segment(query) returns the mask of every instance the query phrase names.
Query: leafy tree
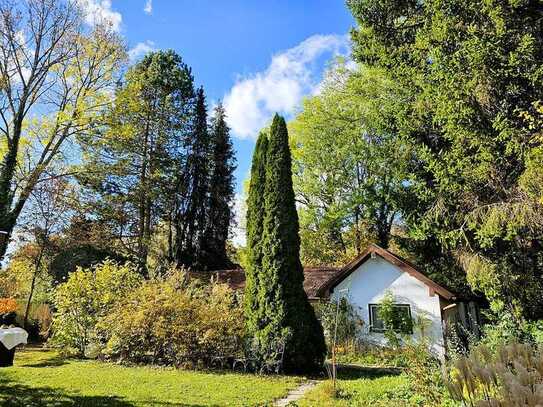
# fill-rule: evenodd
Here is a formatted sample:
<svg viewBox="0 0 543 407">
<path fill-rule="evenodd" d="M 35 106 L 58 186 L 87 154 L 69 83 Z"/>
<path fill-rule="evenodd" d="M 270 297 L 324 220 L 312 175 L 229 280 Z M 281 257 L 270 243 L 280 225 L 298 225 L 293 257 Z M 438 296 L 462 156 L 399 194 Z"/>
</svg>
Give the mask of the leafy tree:
<svg viewBox="0 0 543 407">
<path fill-rule="evenodd" d="M 537 1 L 493 2 L 478 0 L 430 1 L 424 2 L 385 0 L 381 1 L 349 0 L 348 4 L 360 26 L 353 32 L 354 56 L 359 62 L 380 69 L 406 93 L 393 118 L 403 138 L 415 146 L 418 165 L 413 169 L 413 184 L 418 203 L 407 209 L 404 216 L 411 236 L 421 240 L 434 239 L 446 250 L 455 254 L 466 273 L 471 286 L 483 292 L 492 302 L 493 310 L 501 312 L 505 308 L 518 318 L 542 318 L 543 306 L 539 293 L 543 287 L 541 203 L 525 181 L 539 172 L 533 164 L 541 148 L 541 127 L 528 118 L 537 117 L 537 105 L 543 98 L 541 68 L 543 60 L 543 31 L 541 27 L 541 5 Z"/>
<path fill-rule="evenodd" d="M 223 107 L 220 103 L 215 109 L 210 130 L 212 149 L 211 161 L 212 165 L 209 186 L 209 199 L 207 207 L 207 221 L 204 242 L 203 257 L 204 267 L 208 269 L 215 269 L 228 268 L 233 263 L 228 259 L 226 245 L 229 235 L 229 231 L 232 218 L 232 203 L 234 196 L 234 186 L 235 154 L 227 125 L 225 119 L 225 112 Z"/>
<path fill-rule="evenodd" d="M 54 305 L 56 310 L 53 322 L 53 333 L 52 342 L 56 345 L 62 347 L 65 352 L 73 351 L 80 356 L 84 356 L 88 350 L 90 344 L 96 341 L 96 325 L 100 318 L 105 316 L 111 311 L 115 304 L 140 285 L 142 277 L 128 264 L 119 266 L 112 262 L 108 261 L 91 269 L 80 269 L 69 276 L 68 280 L 56 288 L 54 296 Z"/>
<path fill-rule="evenodd" d="M 0 292 L 2 297 L 15 298 L 20 304 L 25 303 L 30 296 L 31 287 L 34 285 L 32 298 L 34 302 L 39 303 L 49 301 L 50 297 L 49 291 L 52 285 L 52 280 L 46 269 L 46 259 L 42 258 L 40 263 L 40 267 L 37 274 L 35 268 L 40 254 L 41 248 L 34 242 L 20 244 L 14 252 L 10 254 L 8 263 L 0 272 L 0 284 L 1 288 Z"/>
<path fill-rule="evenodd" d="M 36 185 L 45 177 L 53 164 L 59 162 L 66 144 L 75 137 L 90 134 L 110 101 L 110 90 L 116 79 L 117 73 L 125 56 L 119 37 L 106 26 L 99 25 L 89 32 L 82 21 L 78 2 L 55 0 L 42 0 L 17 2 L 2 0 L 0 6 L 2 33 L 0 40 L 0 118 L 0 230 L 7 232 L 7 238 L 0 239 L 0 260 L 4 257 L 10 237 L 27 202 Z"/>
<path fill-rule="evenodd" d="M 56 285 L 66 281 L 71 273 L 75 272 L 79 268 L 91 268 L 109 259 L 122 264 L 128 260 L 115 252 L 89 243 L 82 242 L 78 244 L 79 245 L 59 247 L 49 266 L 49 273 L 53 279 L 53 284 Z"/>
<path fill-rule="evenodd" d="M 377 69 L 359 67 L 349 72 L 341 62 L 328 75 L 320 94 L 306 100 L 300 114 L 289 124 L 292 136 L 294 186 L 300 210 L 302 241 L 302 256 L 305 263 L 344 264 L 367 246 L 368 242 L 375 242 L 386 248 L 390 245 L 394 226 L 398 228 L 401 212 L 410 194 L 409 171 L 411 164 L 411 147 L 398 137 L 395 124 L 386 121 L 396 109 L 397 99 L 401 97 L 401 91 Z"/>
<path fill-rule="evenodd" d="M 23 327 L 27 328 L 28 318 L 35 291 L 36 285 L 40 275 L 48 271 L 48 260 L 50 262 L 55 246 L 52 241 L 53 234 L 60 232 L 65 224 L 70 208 L 68 198 L 72 193 L 70 184 L 64 180 L 60 179 L 53 179 L 46 182 L 42 182 L 35 187 L 31 195 L 33 212 L 25 220 L 25 224 L 22 229 L 33 237 L 38 250 L 33 263 L 32 277 L 31 281 L 23 318 Z"/>
<path fill-rule="evenodd" d="M 256 332 L 256 338 L 263 353 L 273 350 L 279 340 L 285 340 L 284 364 L 287 371 L 298 371 L 311 370 L 322 365 L 326 350 L 322 328 L 307 297 L 303 287 L 304 276 L 299 256 L 300 240 L 298 233 L 299 228 L 292 183 L 291 158 L 286 124 L 284 119 L 276 115 L 272 122 L 266 154 L 262 240 L 262 268 L 258 276 L 258 320 L 259 328 Z"/>
<path fill-rule="evenodd" d="M 53 280 L 53 285 L 57 285 L 67 280 L 70 274 L 79 268 L 88 269 L 109 259 L 121 264 L 129 260 L 118 252 L 118 245 L 111 241 L 110 232 L 104 224 L 97 219 L 88 219 L 86 214 L 77 212 L 86 210 L 86 205 L 79 206 L 74 198 L 70 203 L 67 215 L 71 216 L 68 223 L 50 239 L 52 244 L 48 248 L 50 255 L 48 262 L 48 272 Z"/>
</svg>

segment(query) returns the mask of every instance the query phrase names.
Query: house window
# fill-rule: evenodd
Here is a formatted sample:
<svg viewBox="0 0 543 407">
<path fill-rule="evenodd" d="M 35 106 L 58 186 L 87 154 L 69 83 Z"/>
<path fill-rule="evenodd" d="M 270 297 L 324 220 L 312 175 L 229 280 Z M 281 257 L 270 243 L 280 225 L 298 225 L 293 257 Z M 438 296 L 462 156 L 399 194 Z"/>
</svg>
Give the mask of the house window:
<svg viewBox="0 0 543 407">
<path fill-rule="evenodd" d="M 413 334 L 413 326 L 410 305 L 408 304 L 393 304 L 392 326 L 393 330 L 398 333 L 409 334 Z M 384 332 L 386 328 L 385 321 L 381 318 L 380 313 L 381 304 L 369 304 L 370 330 L 372 332 Z"/>
</svg>

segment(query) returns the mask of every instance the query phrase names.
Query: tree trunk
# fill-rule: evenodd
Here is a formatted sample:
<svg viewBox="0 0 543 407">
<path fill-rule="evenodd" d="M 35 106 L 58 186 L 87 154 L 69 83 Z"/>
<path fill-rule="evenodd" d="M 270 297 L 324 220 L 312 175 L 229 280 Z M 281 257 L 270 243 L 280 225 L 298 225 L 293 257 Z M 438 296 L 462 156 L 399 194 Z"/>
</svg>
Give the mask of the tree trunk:
<svg viewBox="0 0 543 407">
<path fill-rule="evenodd" d="M 29 294 L 26 306 L 25 311 L 23 322 L 23 328 L 27 330 L 27 325 L 30 307 L 35 287 L 37 276 L 39 272 L 40 265 L 43 257 L 44 248 L 40 246 L 40 252 L 35 264 L 34 274 L 33 275 Z"/>
<path fill-rule="evenodd" d="M 1 230 L 0 237 L 0 263 L 2 262 L 6 253 L 14 226 L 13 222 L 7 222 L 6 223 L 6 219 L 0 219 L 0 232 Z M 8 215 L 8 221 L 10 217 Z"/>
<path fill-rule="evenodd" d="M 143 145 L 142 163 L 141 167 L 139 187 L 140 186 L 139 218 L 138 243 L 138 254 L 139 260 L 142 265 L 146 265 L 147 257 L 147 243 L 145 238 L 146 234 L 147 216 L 148 196 L 147 198 L 148 178 L 147 171 L 149 155 L 149 120 L 147 120 L 144 136 Z"/>
<path fill-rule="evenodd" d="M 16 167 L 20 135 L 22 130 L 21 120 L 15 120 L 14 124 L 13 137 L 8 143 L 8 151 L 4 157 L 1 167 L 0 178 L 0 263 L 4 258 L 16 220 L 12 211 L 13 197 L 12 185 Z"/>
</svg>

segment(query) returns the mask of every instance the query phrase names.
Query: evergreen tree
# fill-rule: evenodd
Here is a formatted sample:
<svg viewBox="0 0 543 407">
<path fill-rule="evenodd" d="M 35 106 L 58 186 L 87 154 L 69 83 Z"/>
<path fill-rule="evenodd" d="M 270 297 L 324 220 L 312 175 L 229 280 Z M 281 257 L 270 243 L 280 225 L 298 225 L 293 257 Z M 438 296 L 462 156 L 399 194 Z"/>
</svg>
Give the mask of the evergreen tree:
<svg viewBox="0 0 543 407">
<path fill-rule="evenodd" d="M 543 95 L 543 34 L 541 1 L 513 1 L 455 0 L 444 1 L 348 0 L 348 4 L 360 27 L 352 32 L 355 61 L 382 72 L 404 95 L 396 98 L 397 106 L 385 122 L 397 124 L 399 133 L 413 148 L 416 163 L 408 179 L 415 200 L 401 211 L 411 238 L 428 243 L 420 246 L 421 260 L 428 256 L 428 249 L 454 256 L 462 267 L 472 288 L 485 294 L 497 316 L 514 315 L 519 325 L 526 319 L 543 318 L 543 223 L 543 206 L 533 185 L 541 183 L 541 164 L 536 158 L 543 147 L 539 117 Z"/>
<path fill-rule="evenodd" d="M 207 269 L 214 270 L 233 266 L 226 253 L 226 247 L 232 215 L 232 203 L 234 196 L 234 185 L 235 155 L 229 132 L 230 130 L 225 121 L 225 112 L 223 107 L 220 103 L 215 109 L 210 131 L 212 147 L 212 169 L 209 186 L 209 202 L 207 207 L 208 215 L 204 243 L 205 247 L 202 251 L 202 266 Z"/>
<path fill-rule="evenodd" d="M 187 134 L 187 125 L 190 121 L 194 95 L 192 71 L 174 51 L 158 51 L 149 54 L 129 69 L 125 76 L 125 80 L 116 91 L 114 105 L 107 116 L 107 125 L 100 137 L 93 137 L 82 144 L 85 161 L 78 177 L 88 196 L 85 200 L 94 214 L 105 226 L 112 245 L 117 244 L 124 254 L 134 259 L 145 269 L 147 265 L 151 240 L 160 224 L 171 224 L 171 208 L 176 198 L 175 185 L 184 155 L 182 143 Z"/>
<path fill-rule="evenodd" d="M 186 159 L 184 167 L 180 174 L 180 199 L 176 222 L 176 261 L 179 266 L 191 267 L 196 269 L 201 268 L 202 258 L 202 252 L 207 213 L 206 209 L 209 193 L 209 174 L 210 142 L 207 121 L 207 110 L 204 91 L 202 87 L 197 90 L 193 115 L 191 135 L 185 141 L 185 147 Z"/>
<path fill-rule="evenodd" d="M 268 142 L 267 133 L 261 132 L 257 140 L 253 156 L 249 189 L 247 204 L 247 223 L 246 227 L 247 233 L 248 266 L 246 270 L 246 283 L 244 301 L 247 329 L 251 336 L 255 336 L 261 326 L 259 323 L 260 318 L 258 300 L 259 276 L 262 270 L 262 240 L 264 213 L 264 199 L 266 160 L 266 154 Z"/>
<path fill-rule="evenodd" d="M 263 222 L 261 250 L 262 266 L 258 276 L 257 303 L 258 328 L 255 335 L 263 356 L 269 356 L 269 352 L 273 352 L 279 339 L 286 340 L 284 366 L 286 371 L 310 371 L 322 364 L 326 350 L 322 328 L 315 315 L 303 287 L 304 274 L 299 255 L 300 249 L 299 226 L 292 181 L 292 166 L 286 124 L 283 118 L 276 114 L 272 123 L 266 154 Z"/>
</svg>

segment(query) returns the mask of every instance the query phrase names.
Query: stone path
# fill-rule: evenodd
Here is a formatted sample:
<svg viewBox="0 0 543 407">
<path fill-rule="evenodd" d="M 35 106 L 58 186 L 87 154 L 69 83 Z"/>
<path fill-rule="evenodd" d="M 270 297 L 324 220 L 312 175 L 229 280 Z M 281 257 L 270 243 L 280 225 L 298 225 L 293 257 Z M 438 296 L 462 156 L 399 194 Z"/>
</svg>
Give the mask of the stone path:
<svg viewBox="0 0 543 407">
<path fill-rule="evenodd" d="M 313 388 L 318 384 L 318 380 L 310 380 L 300 385 L 298 388 L 297 388 L 289 392 L 286 397 L 283 398 L 276 401 L 274 405 L 278 407 L 282 407 L 286 406 L 290 403 L 299 400 L 303 397 L 305 393 Z"/>
</svg>

